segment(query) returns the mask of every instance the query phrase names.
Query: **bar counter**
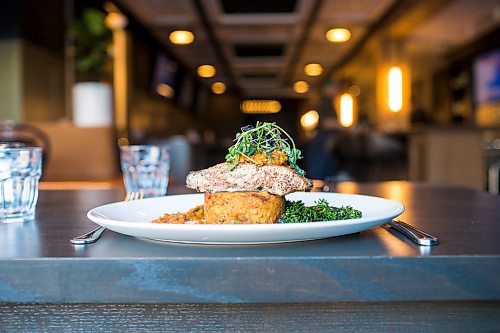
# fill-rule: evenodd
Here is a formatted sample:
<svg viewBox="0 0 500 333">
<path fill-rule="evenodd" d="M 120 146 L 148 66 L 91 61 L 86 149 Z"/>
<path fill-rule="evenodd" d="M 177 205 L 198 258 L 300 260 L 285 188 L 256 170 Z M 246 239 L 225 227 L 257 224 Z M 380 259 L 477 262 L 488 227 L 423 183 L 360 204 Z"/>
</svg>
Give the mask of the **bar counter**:
<svg viewBox="0 0 500 333">
<path fill-rule="evenodd" d="M 0 224 L 0 331 L 29 331 L 41 329 L 99 331 L 203 331 L 273 331 L 302 332 L 306 326 L 312 333 L 340 329 L 347 332 L 375 331 L 500 331 L 500 197 L 456 186 L 401 182 L 366 183 L 338 183 L 334 191 L 379 196 L 404 203 L 406 210 L 401 219 L 440 238 L 440 245 L 432 247 L 418 246 L 395 231 L 379 227 L 360 233 L 314 241 L 268 245 L 226 246 L 178 244 L 141 239 L 107 231 L 97 243 L 84 246 L 71 246 L 69 239 L 96 227 L 86 216 L 87 211 L 97 206 L 123 200 L 124 192 L 122 188 L 99 189 L 41 190 L 35 220 L 22 224 Z M 171 187 L 168 194 L 189 193 L 185 188 Z"/>
</svg>

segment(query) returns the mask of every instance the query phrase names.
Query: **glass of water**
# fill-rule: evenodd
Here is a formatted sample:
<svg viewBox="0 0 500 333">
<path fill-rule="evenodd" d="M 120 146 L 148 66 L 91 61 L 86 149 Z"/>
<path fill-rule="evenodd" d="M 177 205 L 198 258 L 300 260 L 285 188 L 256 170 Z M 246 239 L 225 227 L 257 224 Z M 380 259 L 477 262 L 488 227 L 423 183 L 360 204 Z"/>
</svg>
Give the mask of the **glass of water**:
<svg viewBox="0 0 500 333">
<path fill-rule="evenodd" d="M 42 170 L 42 149 L 37 147 L 24 147 L 21 145 L 1 143 L 0 146 L 0 222 L 6 223 L 15 222 L 23 222 L 34 219 L 35 209 L 38 197 L 38 185 Z"/>
<path fill-rule="evenodd" d="M 123 174 L 126 192 L 129 194 L 133 192 L 142 193 L 145 198 L 150 197 L 156 197 L 166 195 L 168 186 L 168 182 L 170 167 L 170 156 L 168 147 L 164 146 L 145 145 L 120 146 L 120 153 L 121 167 Z"/>
</svg>

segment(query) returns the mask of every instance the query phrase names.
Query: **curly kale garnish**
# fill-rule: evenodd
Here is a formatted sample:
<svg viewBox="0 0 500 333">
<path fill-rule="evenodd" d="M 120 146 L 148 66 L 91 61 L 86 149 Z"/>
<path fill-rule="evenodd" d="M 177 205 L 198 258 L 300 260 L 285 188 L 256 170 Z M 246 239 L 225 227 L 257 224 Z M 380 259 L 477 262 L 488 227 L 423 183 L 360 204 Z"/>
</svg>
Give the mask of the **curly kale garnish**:
<svg viewBox="0 0 500 333">
<path fill-rule="evenodd" d="M 341 220 L 361 218 L 362 216 L 362 212 L 349 206 L 336 207 L 330 206 L 328 202 L 324 199 L 320 199 L 312 206 L 307 206 L 301 201 L 286 201 L 286 206 L 285 211 L 280 218 L 280 223 L 290 223 L 313 222 L 326 221 Z"/>
<path fill-rule="evenodd" d="M 255 126 L 248 125 L 242 128 L 242 133 L 236 133 L 235 144 L 229 148 L 226 157 L 226 162 L 230 163 L 229 170 L 233 169 L 240 162 L 240 156 L 244 156 L 248 161 L 253 161 L 251 157 L 254 153 L 265 153 L 268 158 L 273 150 L 281 150 L 287 157 L 289 166 L 293 169 L 300 175 L 306 174 L 302 169 L 297 166 L 297 161 L 302 158 L 301 151 L 297 149 L 293 140 L 286 131 L 274 123 L 264 122 L 257 122 Z"/>
</svg>

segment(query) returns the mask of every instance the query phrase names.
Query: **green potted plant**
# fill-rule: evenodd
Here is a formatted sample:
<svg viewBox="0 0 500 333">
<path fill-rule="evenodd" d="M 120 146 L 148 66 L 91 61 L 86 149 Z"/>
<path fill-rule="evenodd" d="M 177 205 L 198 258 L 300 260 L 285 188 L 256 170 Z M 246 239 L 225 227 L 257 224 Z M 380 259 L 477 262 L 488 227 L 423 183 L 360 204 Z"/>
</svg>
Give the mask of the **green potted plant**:
<svg viewBox="0 0 500 333">
<path fill-rule="evenodd" d="M 112 87 L 109 83 L 111 74 L 111 57 L 109 53 L 109 49 L 112 41 L 112 32 L 105 24 L 105 13 L 93 8 L 87 8 L 82 13 L 81 17 L 74 22 L 70 29 L 70 35 L 73 39 L 74 45 L 74 63 L 76 75 L 76 82 L 73 87 L 72 99 L 73 101 L 73 121 L 77 126 L 86 127 L 94 127 L 111 126 L 113 119 Z"/>
</svg>

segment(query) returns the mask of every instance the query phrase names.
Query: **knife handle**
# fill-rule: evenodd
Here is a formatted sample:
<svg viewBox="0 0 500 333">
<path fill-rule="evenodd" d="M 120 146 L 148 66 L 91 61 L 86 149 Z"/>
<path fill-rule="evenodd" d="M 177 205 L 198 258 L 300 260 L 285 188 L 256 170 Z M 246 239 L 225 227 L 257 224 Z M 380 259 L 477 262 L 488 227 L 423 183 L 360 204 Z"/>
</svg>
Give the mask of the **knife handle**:
<svg viewBox="0 0 500 333">
<path fill-rule="evenodd" d="M 96 242 L 104 231 L 107 229 L 101 226 L 83 235 L 77 237 L 70 240 L 70 243 L 76 245 L 81 245 L 90 244 Z"/>
<path fill-rule="evenodd" d="M 392 220 L 387 223 L 395 229 L 406 236 L 414 242 L 420 245 L 427 246 L 431 246 L 438 245 L 439 241 L 437 237 L 418 229 L 404 222 L 397 220 Z"/>
</svg>

